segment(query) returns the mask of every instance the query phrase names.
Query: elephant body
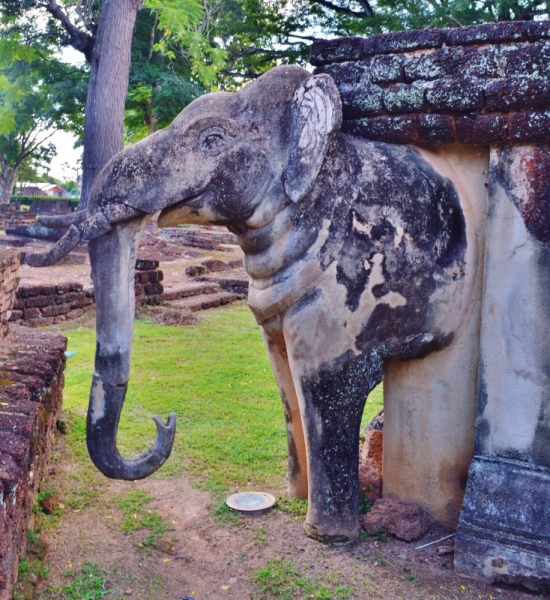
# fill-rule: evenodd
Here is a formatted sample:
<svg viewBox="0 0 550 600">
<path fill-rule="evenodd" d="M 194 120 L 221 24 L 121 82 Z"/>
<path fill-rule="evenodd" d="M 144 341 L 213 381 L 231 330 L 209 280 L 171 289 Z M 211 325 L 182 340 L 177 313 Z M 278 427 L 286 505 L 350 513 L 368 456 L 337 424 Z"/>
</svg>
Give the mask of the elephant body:
<svg viewBox="0 0 550 600">
<path fill-rule="evenodd" d="M 418 358 L 451 342 L 467 306 L 473 278 L 467 214 L 458 188 L 426 149 L 372 142 L 340 132 L 341 104 L 335 85 L 327 75 L 314 76 L 299 67 L 277 67 L 236 94 L 210 94 L 191 103 L 170 126 L 119 154 L 107 165 L 93 185 L 87 217 L 79 218 L 48 260 L 74 242 L 89 239 L 94 281 L 98 298 L 98 347 L 88 420 L 88 445 L 95 464 L 110 477 L 136 478 L 145 476 L 165 460 L 171 446 L 174 424 L 157 422 L 160 435 L 154 448 L 135 459 L 122 459 L 115 447 L 116 430 L 128 377 L 133 317 L 133 263 L 141 229 L 148 216 L 160 210 L 159 227 L 186 222 L 225 225 L 238 236 L 250 278 L 249 304 L 261 328 L 283 403 L 288 433 L 290 493 L 309 498 L 306 530 L 310 536 L 338 542 L 353 539 L 358 535 L 358 455 L 360 422 L 367 394 L 382 380 L 385 361 Z"/>
</svg>

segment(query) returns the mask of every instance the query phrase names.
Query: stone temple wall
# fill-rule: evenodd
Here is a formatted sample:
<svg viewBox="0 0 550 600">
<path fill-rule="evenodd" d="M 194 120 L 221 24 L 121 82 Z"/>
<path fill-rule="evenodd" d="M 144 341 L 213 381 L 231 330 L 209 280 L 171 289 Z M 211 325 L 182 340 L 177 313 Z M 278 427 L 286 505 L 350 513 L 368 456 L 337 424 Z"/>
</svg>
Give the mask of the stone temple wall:
<svg viewBox="0 0 550 600">
<path fill-rule="evenodd" d="M 550 371 L 550 21 L 498 23 L 444 30 L 423 30 L 321 41 L 313 44 L 310 61 L 318 73 L 327 73 L 334 78 L 343 102 L 343 131 L 380 142 L 414 145 L 432 164 L 445 165 L 468 196 L 470 232 L 477 251 L 478 279 L 462 329 L 449 346 L 420 360 L 386 365 L 384 386 L 385 400 L 383 494 L 421 503 L 442 523 L 457 527 L 455 569 L 470 577 L 539 589 L 550 587 Z"/>
<path fill-rule="evenodd" d="M 9 253 L 0 251 L 0 340 L 8 333 L 8 322 L 11 316 L 11 312 L 16 298 L 16 292 L 19 281 L 17 275 L 20 264 L 20 258 L 18 254 Z"/>
<path fill-rule="evenodd" d="M 409 31 L 363 38 L 356 37 L 317 42 L 312 47 L 310 62 L 317 67 L 316 73 L 325 72 L 334 78 L 341 93 L 344 118 L 343 130 L 375 140 L 398 143 L 433 142 L 461 142 L 479 144 L 511 142 L 547 142 L 550 125 L 550 27 L 548 22 L 513 22 L 467 27 L 458 29 Z"/>
<path fill-rule="evenodd" d="M 12 585 L 16 580 L 19 560 L 26 549 L 27 531 L 33 505 L 48 463 L 61 406 L 64 377 L 66 339 L 58 334 L 50 332 L 39 332 L 10 325 L 7 329 L 10 308 L 15 300 L 19 262 L 19 255 L 0 254 L 0 293 L 1 307 L 0 314 L 2 338 L 0 342 L 0 600 L 12 599 Z"/>
</svg>

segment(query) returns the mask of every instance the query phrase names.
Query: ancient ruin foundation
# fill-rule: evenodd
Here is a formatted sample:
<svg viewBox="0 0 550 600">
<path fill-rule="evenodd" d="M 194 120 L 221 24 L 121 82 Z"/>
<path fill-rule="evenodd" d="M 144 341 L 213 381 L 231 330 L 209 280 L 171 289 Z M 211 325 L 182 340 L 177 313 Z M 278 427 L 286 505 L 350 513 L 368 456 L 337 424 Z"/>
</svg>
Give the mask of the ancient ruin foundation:
<svg viewBox="0 0 550 600">
<path fill-rule="evenodd" d="M 12 596 L 12 584 L 16 581 L 19 560 L 26 549 L 28 523 L 39 486 L 49 460 L 61 405 L 64 376 L 66 340 L 60 335 L 49 332 L 39 332 L 14 326 L 7 328 L 10 312 L 15 301 L 19 255 L 0 253 L 0 600 L 9 600 Z"/>
</svg>

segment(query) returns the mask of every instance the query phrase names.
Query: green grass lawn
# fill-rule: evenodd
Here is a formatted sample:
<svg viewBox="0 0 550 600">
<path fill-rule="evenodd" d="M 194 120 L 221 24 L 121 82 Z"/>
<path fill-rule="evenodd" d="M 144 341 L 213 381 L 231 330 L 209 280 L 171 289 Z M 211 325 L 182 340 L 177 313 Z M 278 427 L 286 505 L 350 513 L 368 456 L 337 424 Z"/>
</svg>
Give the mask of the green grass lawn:
<svg viewBox="0 0 550 600">
<path fill-rule="evenodd" d="M 200 487 L 219 493 L 250 488 L 278 489 L 284 486 L 286 466 L 286 435 L 282 408 L 277 388 L 257 324 L 248 308 L 243 305 L 233 306 L 208 312 L 196 326 L 172 327 L 153 324 L 145 320 L 136 320 L 133 350 L 132 375 L 119 430 L 119 447 L 123 454 L 130 455 L 143 451 L 154 439 L 155 425 L 150 416 L 157 414 L 165 419 L 170 411 L 177 414 L 177 433 L 172 455 L 158 473 L 164 476 L 187 472 Z M 64 331 L 68 338 L 68 349 L 78 351 L 67 363 L 64 408 L 70 427 L 69 443 L 77 457 L 86 459 L 85 436 L 85 418 L 93 366 L 95 330 L 87 328 Z M 378 388 L 369 396 L 363 421 L 369 421 L 382 407 L 382 392 Z"/>
</svg>

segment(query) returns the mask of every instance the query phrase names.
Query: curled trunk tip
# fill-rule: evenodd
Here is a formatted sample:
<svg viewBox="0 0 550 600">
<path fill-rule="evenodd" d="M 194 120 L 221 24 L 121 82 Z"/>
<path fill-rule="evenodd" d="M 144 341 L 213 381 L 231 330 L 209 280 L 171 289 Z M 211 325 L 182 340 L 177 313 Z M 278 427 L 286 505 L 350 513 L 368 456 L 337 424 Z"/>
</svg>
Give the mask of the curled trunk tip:
<svg viewBox="0 0 550 600">
<path fill-rule="evenodd" d="M 157 470 L 167 459 L 171 452 L 174 440 L 176 425 L 176 415 L 172 412 L 168 417 L 166 424 L 157 416 L 153 417 L 157 427 L 157 437 L 152 447 L 136 457 L 126 458 L 121 455 L 116 446 L 116 438 L 119 420 L 128 384 L 114 386 L 102 380 L 100 376 L 95 373 L 93 382 L 87 420 L 87 444 L 91 459 L 97 468 L 106 476 L 113 479 L 134 480 L 145 478 Z"/>
</svg>

